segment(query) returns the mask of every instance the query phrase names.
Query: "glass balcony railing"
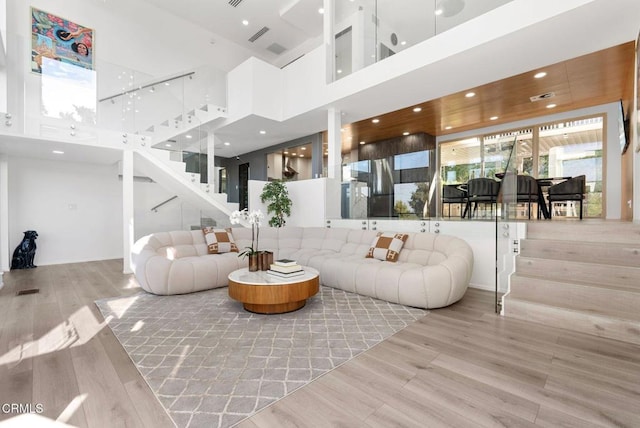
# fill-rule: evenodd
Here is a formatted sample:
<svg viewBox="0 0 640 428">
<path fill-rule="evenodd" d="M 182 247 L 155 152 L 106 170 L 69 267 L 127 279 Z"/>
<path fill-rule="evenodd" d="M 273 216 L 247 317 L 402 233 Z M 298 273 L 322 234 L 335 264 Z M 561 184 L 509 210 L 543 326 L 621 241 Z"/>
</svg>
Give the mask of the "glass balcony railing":
<svg viewBox="0 0 640 428">
<path fill-rule="evenodd" d="M 2 131 L 11 134 L 111 147 L 123 144 L 141 143 L 145 146 L 186 152 L 176 157 L 189 160 L 199 174 L 206 173 L 200 155 L 206 153 L 207 134 L 202 125 L 226 114 L 226 74 L 211 67 L 202 67 L 171 74 L 148 73 L 96 58 L 92 65 L 80 66 L 42 51 L 42 47 L 31 45 L 37 41 L 9 34 L 7 38 L 7 57 L 15 64 L 30 64 L 30 68 L 8 67 L 8 104 Z"/>
<path fill-rule="evenodd" d="M 460 0 L 433 0 L 402 2 L 401 8 L 397 0 L 334 0 L 333 31 L 333 80 L 337 80 L 354 72 L 382 60 L 507 3 L 513 0 L 488 0 L 482 1 Z"/>
</svg>

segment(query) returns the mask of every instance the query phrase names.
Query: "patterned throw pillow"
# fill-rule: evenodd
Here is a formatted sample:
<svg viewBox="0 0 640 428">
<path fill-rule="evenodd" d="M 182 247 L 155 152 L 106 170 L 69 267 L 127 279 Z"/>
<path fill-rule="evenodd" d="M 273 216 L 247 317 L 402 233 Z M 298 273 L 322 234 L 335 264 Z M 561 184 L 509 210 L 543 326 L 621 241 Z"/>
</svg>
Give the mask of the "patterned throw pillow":
<svg viewBox="0 0 640 428">
<path fill-rule="evenodd" d="M 231 230 L 227 229 L 215 229 L 211 227 L 204 227 L 203 231 L 209 254 L 215 254 L 231 252 L 238 252 L 238 248 L 234 240 Z"/>
<path fill-rule="evenodd" d="M 366 258 L 373 258 L 385 261 L 396 262 L 404 243 L 408 239 L 408 234 L 390 233 L 378 233 L 377 237 L 373 240 L 372 246 L 367 253 Z"/>
</svg>

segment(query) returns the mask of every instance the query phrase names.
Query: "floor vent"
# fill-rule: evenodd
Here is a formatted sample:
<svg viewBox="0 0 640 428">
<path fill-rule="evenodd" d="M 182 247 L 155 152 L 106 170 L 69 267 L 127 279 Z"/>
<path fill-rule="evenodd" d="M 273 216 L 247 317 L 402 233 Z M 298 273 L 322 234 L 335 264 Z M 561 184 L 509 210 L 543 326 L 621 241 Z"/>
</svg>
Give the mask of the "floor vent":
<svg viewBox="0 0 640 428">
<path fill-rule="evenodd" d="M 259 38 L 269 31 L 269 28 L 265 26 L 257 32 L 250 38 L 247 41 L 254 42 Z"/>
<path fill-rule="evenodd" d="M 39 293 L 39 289 L 37 288 L 33 288 L 29 289 L 25 289 L 17 291 L 16 295 L 18 296 L 23 295 L 34 294 Z"/>
<path fill-rule="evenodd" d="M 234 7 L 236 7 L 244 0 L 229 0 L 228 4 Z"/>
</svg>

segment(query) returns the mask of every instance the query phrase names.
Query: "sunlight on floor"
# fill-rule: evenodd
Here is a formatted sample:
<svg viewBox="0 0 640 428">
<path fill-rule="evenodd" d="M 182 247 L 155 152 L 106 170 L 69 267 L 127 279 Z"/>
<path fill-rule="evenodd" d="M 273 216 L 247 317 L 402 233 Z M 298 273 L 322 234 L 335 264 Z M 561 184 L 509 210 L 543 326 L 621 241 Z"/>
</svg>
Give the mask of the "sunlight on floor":
<svg viewBox="0 0 640 428">
<path fill-rule="evenodd" d="M 107 304 L 115 316 L 119 319 L 123 316 L 126 312 L 136 301 L 139 297 L 134 295 L 129 297 L 115 299 Z"/>
<path fill-rule="evenodd" d="M 54 352 L 60 350 L 85 344 L 105 327 L 111 319 L 109 316 L 104 322 L 98 321 L 91 310 L 87 306 L 83 306 L 66 320 L 53 328 L 38 339 L 33 339 L 20 344 L 16 346 L 0 357 L 0 365 L 16 365 L 26 358 L 32 358 Z"/>
<path fill-rule="evenodd" d="M 62 422 L 66 422 L 70 420 L 76 412 L 82 405 L 88 396 L 87 393 L 76 396 L 62 412 L 57 419 L 57 421 Z"/>
</svg>

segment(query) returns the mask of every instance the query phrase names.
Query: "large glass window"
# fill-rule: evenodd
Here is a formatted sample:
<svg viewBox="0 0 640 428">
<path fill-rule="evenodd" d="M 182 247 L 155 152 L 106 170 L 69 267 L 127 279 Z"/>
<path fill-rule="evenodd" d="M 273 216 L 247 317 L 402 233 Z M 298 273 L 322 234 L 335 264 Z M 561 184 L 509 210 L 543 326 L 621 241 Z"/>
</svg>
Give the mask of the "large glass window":
<svg viewBox="0 0 640 428">
<path fill-rule="evenodd" d="M 603 117 L 595 117 L 586 119 L 555 123 L 540 127 L 538 166 L 538 178 L 558 178 L 585 175 L 587 196 L 586 203 L 586 217 L 602 217 L 602 197 L 603 179 L 602 175 L 603 127 Z M 564 214 L 571 216 L 574 210 L 569 207 Z"/>
<path fill-rule="evenodd" d="M 378 159 L 358 161 L 344 164 L 342 170 L 342 218 L 395 217 L 402 219 L 415 219 L 429 216 L 430 182 L 432 175 L 430 171 L 431 153 L 427 150 L 396 155 Z"/>
<path fill-rule="evenodd" d="M 445 143 L 440 145 L 441 180 L 445 184 L 461 184 L 466 183 L 469 179 L 481 177 L 482 173 L 481 143 L 479 138 L 473 138 Z"/>
<path fill-rule="evenodd" d="M 549 178 L 548 185 L 558 183 L 568 178 L 582 175 L 586 175 L 586 202 L 585 217 L 601 217 L 603 213 L 602 191 L 603 187 L 603 117 L 594 117 L 583 119 L 559 122 L 528 128 L 448 142 L 440 143 L 440 164 L 441 180 L 443 185 L 466 183 L 470 179 L 480 177 L 497 178 L 508 169 L 524 175 L 529 175 L 538 179 Z M 577 202 L 568 202 L 555 211 L 553 216 L 577 216 L 576 209 Z"/>
</svg>

